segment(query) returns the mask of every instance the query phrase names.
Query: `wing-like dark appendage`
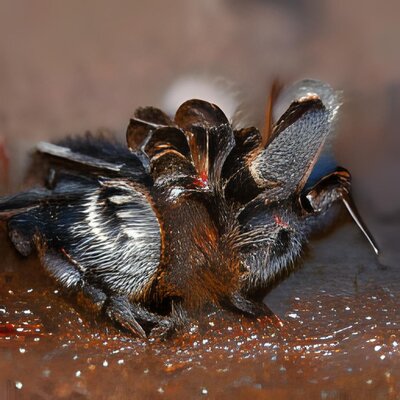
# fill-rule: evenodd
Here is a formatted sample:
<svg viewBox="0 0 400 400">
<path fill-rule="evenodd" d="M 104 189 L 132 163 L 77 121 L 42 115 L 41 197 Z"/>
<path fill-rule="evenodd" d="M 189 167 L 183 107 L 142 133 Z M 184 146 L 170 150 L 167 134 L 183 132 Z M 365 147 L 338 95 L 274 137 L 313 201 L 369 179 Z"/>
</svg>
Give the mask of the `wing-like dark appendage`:
<svg viewBox="0 0 400 400">
<path fill-rule="evenodd" d="M 174 126 L 173 122 L 169 116 L 161 110 L 157 108 L 150 106 L 145 107 L 141 107 L 135 110 L 134 114 L 135 118 L 137 118 L 147 122 L 159 125 L 166 126 Z"/>
<path fill-rule="evenodd" d="M 330 132 L 330 113 L 318 98 L 310 97 L 303 100 L 294 102 L 278 122 L 272 134 L 272 138 L 266 148 L 259 151 L 256 157 L 250 162 L 250 170 L 254 179 L 259 186 L 265 188 L 266 197 L 270 200 L 284 199 L 303 188 Z"/>
<path fill-rule="evenodd" d="M 220 188 L 222 184 L 221 179 L 222 169 L 226 159 L 234 146 L 234 138 L 233 133 L 229 125 L 224 124 L 210 128 L 206 128 L 198 126 L 193 126 L 190 131 L 186 131 L 186 133 L 191 151 L 191 156 L 198 175 L 205 187 L 209 185 L 215 188 Z"/>
<path fill-rule="evenodd" d="M 37 147 L 38 153 L 49 160 L 55 167 L 79 172 L 84 176 L 95 176 L 104 175 L 118 177 L 128 177 L 133 180 L 145 184 L 149 184 L 149 177 L 147 171 L 146 159 L 144 154 L 132 152 L 119 142 L 101 135 L 93 135 L 89 133 L 83 136 L 69 137 L 55 144 L 44 142 L 39 143 Z"/>
<path fill-rule="evenodd" d="M 351 182 L 351 175 L 345 168 L 337 167 L 336 169 L 332 169 L 330 173 L 325 173 L 313 186 L 305 188 L 302 193 L 300 199 L 303 209 L 311 214 L 314 213 L 315 217 L 309 219 L 307 224 L 310 231 L 321 223 L 319 215 L 324 215 L 331 206 L 336 202 L 341 201 L 344 205 L 349 213 L 371 245 L 377 255 L 379 254 L 379 248 L 375 240 L 364 223 L 355 205 L 350 192 Z"/>
<path fill-rule="evenodd" d="M 262 141 L 261 134 L 257 128 L 246 128 L 234 131 L 235 145 L 229 154 L 223 166 L 222 174 L 222 178 L 225 189 L 225 195 L 228 200 L 241 204 L 245 204 L 258 195 L 261 191 L 260 187 L 256 184 L 251 174 L 249 167 L 249 163 L 252 155 L 261 145 Z M 247 190 L 242 190 L 244 186 Z"/>
<path fill-rule="evenodd" d="M 156 158 L 160 157 L 170 151 L 179 152 L 183 157 L 190 158 L 190 152 L 188 144 L 186 138 L 185 134 L 180 129 L 172 127 L 163 127 L 156 130 L 150 135 L 144 144 L 143 149 L 150 159 Z"/>
<path fill-rule="evenodd" d="M 132 118 L 127 128 L 126 135 L 127 145 L 131 151 L 140 151 L 149 134 L 155 130 L 164 126 L 155 124 L 144 121 L 137 118 Z"/>
<path fill-rule="evenodd" d="M 12 216 L 29 210 L 36 207 L 40 202 L 44 198 L 51 192 L 44 188 L 36 188 L 29 191 L 30 192 L 20 193 L 12 196 L 2 197 L 0 200 L 0 220 L 6 220 Z"/>
<path fill-rule="evenodd" d="M 313 97 L 321 101 L 328 114 L 329 133 L 325 138 L 321 150 L 316 158 L 316 162 L 313 166 L 311 174 L 306 182 L 302 182 L 304 185 L 310 187 L 327 173 L 334 171 L 337 166 L 336 160 L 334 159 L 331 144 L 334 135 L 331 134 L 334 128 L 339 109 L 341 105 L 341 93 L 333 90 L 331 86 L 323 82 L 315 80 L 307 79 L 298 82 L 281 93 L 273 109 L 273 120 L 274 124 L 279 125 L 278 121 L 283 118 L 280 116 L 283 115 L 290 109 L 292 104 L 301 102 L 308 98 L 312 99 Z"/>
<path fill-rule="evenodd" d="M 134 118 L 131 119 L 126 132 L 126 137 L 129 148 L 134 151 L 140 151 L 149 134 L 159 128 L 170 126 L 174 125 L 171 119 L 164 112 L 157 108 L 153 107 L 142 107 L 135 110 L 134 114 Z"/>
<path fill-rule="evenodd" d="M 223 169 L 226 197 L 241 204 L 246 204 L 262 192 L 267 200 L 272 201 L 286 198 L 291 194 L 298 192 L 304 187 L 319 157 L 326 147 L 326 143 L 333 126 L 338 109 L 340 105 L 339 97 L 330 86 L 318 81 L 306 80 L 298 83 L 281 94 L 273 108 L 273 128 L 265 143 L 257 129 L 248 129 L 235 132 L 235 146 L 227 159 Z M 246 184 L 246 192 L 240 189 Z"/>
<path fill-rule="evenodd" d="M 193 162 L 200 178 L 207 186 L 209 182 L 214 187 L 219 187 L 222 168 L 225 161 L 234 145 L 234 139 L 233 132 L 225 115 L 220 108 L 213 104 L 202 100 L 189 100 L 181 105 L 177 111 L 174 119 L 176 124 L 185 131 L 191 152 Z"/>
<path fill-rule="evenodd" d="M 61 187 L 59 186 L 53 190 L 42 188 L 35 188 L 25 192 L 13 196 L 2 198 L 0 202 L 0 220 L 7 221 L 8 225 L 10 238 L 16 248 L 22 255 L 26 256 L 31 253 L 35 244 L 34 242 L 36 234 L 42 232 L 46 225 L 46 219 L 43 219 L 43 209 L 47 208 L 49 204 L 54 204 L 75 202 L 88 190 L 86 181 L 79 178 L 75 178 L 71 180 L 67 179 Z"/>
<path fill-rule="evenodd" d="M 185 102 L 177 109 L 174 120 L 176 124 L 184 130 L 190 131 L 194 126 L 209 128 L 215 127 L 229 123 L 228 119 L 220 108 L 214 104 L 198 99 L 193 99 Z"/>
<path fill-rule="evenodd" d="M 330 117 L 330 123 L 333 123 L 336 117 L 341 104 L 341 93 L 337 91 L 333 90 L 331 86 L 323 82 L 316 80 L 306 79 L 298 82 L 281 92 L 276 101 L 273 107 L 273 124 L 275 124 L 280 118 L 290 107 L 293 102 L 298 102 L 302 99 L 308 98 L 314 96 L 322 101 L 325 108 L 329 111 Z"/>
<path fill-rule="evenodd" d="M 155 182 L 159 183 L 163 181 L 168 182 L 175 177 L 190 176 L 195 176 L 195 170 L 191 160 L 190 151 L 186 137 L 182 130 L 174 127 L 162 127 L 150 133 L 143 145 L 142 149 L 149 159 L 151 174 Z"/>
<path fill-rule="evenodd" d="M 215 187 L 220 186 L 221 182 L 222 168 L 235 143 L 234 135 L 230 126 L 225 124 L 216 127 L 209 130 L 209 147 L 208 152 L 209 168 L 208 166 L 209 174 L 209 178 Z"/>
<path fill-rule="evenodd" d="M 107 161 L 77 152 L 72 151 L 70 148 L 46 142 L 40 142 L 36 148 L 38 152 L 42 154 L 47 156 L 51 156 L 61 160 L 65 162 L 69 162 L 77 164 L 83 166 L 87 168 L 94 168 L 99 170 L 103 170 L 108 172 L 115 173 L 121 172 L 122 167 L 123 169 L 123 164 L 119 163 L 116 164 L 107 162 Z"/>
<path fill-rule="evenodd" d="M 303 190 L 302 194 L 300 198 L 303 207 L 306 211 L 311 212 L 320 213 L 326 211 L 332 204 L 334 202 L 341 199 L 350 192 L 351 182 L 351 177 L 349 172 L 343 168 L 339 167 L 329 173 L 327 173 L 317 182 L 313 186 Z"/>
<path fill-rule="evenodd" d="M 80 197 L 82 193 L 87 192 L 87 185 L 92 185 L 95 181 L 92 177 L 85 178 L 81 176 L 72 174 L 70 175 L 65 173 L 57 177 L 62 179 L 62 185 L 56 185 L 52 190 L 41 187 L 34 188 L 28 191 L 11 196 L 3 197 L 0 200 L 0 220 L 7 220 L 11 217 L 39 207 L 45 202 L 57 202 L 62 200 L 65 201 L 72 201 Z"/>
<path fill-rule="evenodd" d="M 177 111 L 173 122 L 160 110 L 149 107 L 138 110 L 135 114 L 136 119 L 131 120 L 127 134 L 128 146 L 132 149 L 140 147 L 149 158 L 153 178 L 165 180 L 167 173 L 171 177 L 179 175 L 181 179 L 190 177 L 194 187 L 204 188 L 212 187 L 221 189 L 221 172 L 226 159 L 234 145 L 235 141 L 231 127 L 224 113 L 215 105 L 202 100 L 193 99 L 183 103 Z"/>
</svg>

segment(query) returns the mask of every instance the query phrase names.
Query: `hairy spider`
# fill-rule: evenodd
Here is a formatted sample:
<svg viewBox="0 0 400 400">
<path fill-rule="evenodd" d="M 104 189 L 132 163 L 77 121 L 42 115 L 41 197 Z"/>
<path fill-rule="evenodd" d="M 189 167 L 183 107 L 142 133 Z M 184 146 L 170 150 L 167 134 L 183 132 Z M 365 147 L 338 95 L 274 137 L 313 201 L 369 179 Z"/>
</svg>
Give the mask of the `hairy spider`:
<svg viewBox="0 0 400 400">
<path fill-rule="evenodd" d="M 11 241 L 21 255 L 29 255 L 35 247 L 43 266 L 63 287 L 83 291 L 114 321 L 137 335 L 145 336 L 153 329 L 169 331 L 206 308 L 219 307 L 234 310 L 249 316 L 271 314 L 262 299 L 275 280 L 291 267 L 314 227 L 321 222 L 332 205 L 341 202 L 347 207 L 376 250 L 376 246 L 358 217 L 350 197 L 350 173 L 336 165 L 326 148 L 327 139 L 331 135 L 340 104 L 337 94 L 327 84 L 306 79 L 298 83 L 279 97 L 269 116 L 271 123 L 261 134 L 256 128 L 234 129 L 224 114 L 216 105 L 200 100 L 190 100 L 180 105 L 173 119 L 154 107 L 138 108 L 127 129 L 127 146 L 105 137 L 89 135 L 66 139 L 56 144 L 40 143 L 36 149 L 48 165 L 45 185 L 0 200 L 0 219 L 7 221 Z"/>
</svg>

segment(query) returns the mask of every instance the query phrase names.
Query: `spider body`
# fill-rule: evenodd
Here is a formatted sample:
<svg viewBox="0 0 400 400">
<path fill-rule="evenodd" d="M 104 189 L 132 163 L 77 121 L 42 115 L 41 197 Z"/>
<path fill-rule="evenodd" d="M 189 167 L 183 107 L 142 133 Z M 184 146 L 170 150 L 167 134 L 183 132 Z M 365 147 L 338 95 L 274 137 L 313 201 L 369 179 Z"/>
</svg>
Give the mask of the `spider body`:
<svg viewBox="0 0 400 400">
<path fill-rule="evenodd" d="M 330 135 L 339 106 L 337 95 L 328 85 L 315 81 L 301 81 L 284 96 L 276 109 L 287 103 L 281 117 L 275 119 L 270 134 L 265 137 L 255 128 L 235 130 L 218 106 L 199 100 L 190 100 L 181 106 L 173 119 L 154 107 L 138 108 L 127 129 L 127 147 L 109 139 L 90 135 L 66 139 L 58 144 L 40 143 L 37 150 L 48 166 L 47 178 L 44 186 L 0 200 L 0 218 L 7 221 L 10 239 L 21 254 L 28 255 L 36 248 L 43 266 L 65 288 L 84 291 L 114 322 L 143 337 L 152 328 L 169 331 L 207 307 L 223 307 L 251 316 L 271 313 L 261 300 L 275 280 L 299 255 L 316 221 L 320 221 L 331 206 L 344 198 L 349 205 L 350 174 L 334 164 L 321 176 L 317 162 Z"/>
</svg>

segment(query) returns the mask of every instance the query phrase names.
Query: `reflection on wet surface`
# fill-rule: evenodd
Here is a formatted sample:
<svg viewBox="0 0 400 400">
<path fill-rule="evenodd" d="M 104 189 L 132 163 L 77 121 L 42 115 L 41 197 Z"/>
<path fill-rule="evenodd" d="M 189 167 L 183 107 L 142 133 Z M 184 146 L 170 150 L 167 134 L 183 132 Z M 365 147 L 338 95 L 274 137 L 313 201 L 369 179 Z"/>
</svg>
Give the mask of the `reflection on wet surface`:
<svg viewBox="0 0 400 400">
<path fill-rule="evenodd" d="M 226 314 L 213 315 L 186 333 L 166 341 L 151 339 L 146 342 L 120 333 L 107 323 L 75 305 L 74 300 L 66 297 L 42 271 L 36 259 L 21 260 L 8 244 L 4 232 L 1 237 L 3 259 L 0 268 L 0 398 L 68 399 L 175 398 L 213 398 L 294 399 L 298 398 L 341 399 L 354 398 L 397 399 L 400 392 L 399 324 L 400 273 L 393 257 L 390 267 L 379 264 L 353 224 L 346 224 L 327 237 L 312 244 L 303 266 L 271 292 L 266 301 L 283 320 L 283 328 L 266 319 L 253 321 Z"/>
</svg>

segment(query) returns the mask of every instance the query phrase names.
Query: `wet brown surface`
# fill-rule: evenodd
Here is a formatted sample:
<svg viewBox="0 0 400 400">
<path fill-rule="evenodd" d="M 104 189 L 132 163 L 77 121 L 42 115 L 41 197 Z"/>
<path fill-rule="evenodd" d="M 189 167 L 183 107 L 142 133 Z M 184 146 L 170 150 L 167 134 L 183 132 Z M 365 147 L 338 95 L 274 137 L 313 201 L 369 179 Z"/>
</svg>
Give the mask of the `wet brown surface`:
<svg viewBox="0 0 400 400">
<path fill-rule="evenodd" d="M 243 321 L 228 315 L 213 316 L 197 330 L 167 342 L 142 342 L 122 334 L 76 305 L 44 274 L 36 259 L 22 260 L 9 245 L 5 232 L 0 232 L 0 399 L 114 399 L 149 398 L 400 399 L 399 310 L 400 285 L 399 150 L 400 101 L 399 2 L 394 0 L 379 3 L 373 0 L 325 1 L 226 0 L 122 1 L 112 3 L 100 0 L 57 2 L 41 0 L 2 3 L 0 15 L 0 192 L 12 192 L 21 181 L 28 153 L 37 141 L 105 126 L 123 134 L 133 109 L 145 105 L 165 106 L 165 92 L 184 76 L 221 77 L 234 83 L 233 89 L 251 122 L 262 121 L 268 83 L 277 76 L 287 83 L 307 77 L 321 79 L 344 91 L 344 103 L 336 146 L 339 161 L 353 173 L 354 192 L 360 211 L 384 252 L 380 265 L 354 225 L 349 223 L 311 245 L 302 267 L 272 291 L 265 301 L 284 321 L 284 328 L 272 327 L 269 321 Z"/>
<path fill-rule="evenodd" d="M 269 294 L 266 301 L 283 320 L 283 327 L 276 326 L 268 320 L 251 321 L 227 314 L 210 316 L 199 326 L 193 326 L 191 331 L 166 341 L 151 339 L 147 342 L 122 334 L 84 309 L 74 306 L 74 300 L 66 297 L 42 271 L 36 259 L 22 260 L 4 243 L 2 247 L 3 261 L 0 268 L 1 285 L 0 328 L 0 398 L 70 399 L 175 398 L 270 398 L 283 399 L 296 398 L 345 399 L 349 398 L 396 399 L 400 390 L 400 316 L 398 308 L 400 296 L 398 264 L 383 267 L 377 261 L 353 224 L 345 224 L 327 238 L 313 243 L 303 267 Z M 391 262 L 396 262 L 396 254 L 392 254 Z"/>
</svg>

